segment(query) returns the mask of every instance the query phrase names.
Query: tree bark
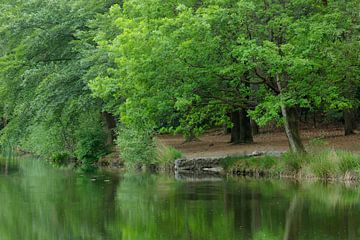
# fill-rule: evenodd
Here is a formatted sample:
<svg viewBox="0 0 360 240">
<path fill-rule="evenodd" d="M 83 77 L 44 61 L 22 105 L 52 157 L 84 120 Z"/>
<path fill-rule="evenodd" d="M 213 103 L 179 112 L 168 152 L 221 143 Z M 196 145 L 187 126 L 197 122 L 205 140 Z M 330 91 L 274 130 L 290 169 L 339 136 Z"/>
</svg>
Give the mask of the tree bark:
<svg viewBox="0 0 360 240">
<path fill-rule="evenodd" d="M 301 153 L 306 151 L 305 150 L 300 137 L 299 130 L 299 118 L 298 114 L 297 109 L 296 107 L 287 107 L 283 106 L 282 108 L 281 106 L 282 115 L 284 119 L 284 125 L 289 144 L 289 147 L 292 152 L 297 152 Z"/>
<path fill-rule="evenodd" d="M 251 126 L 250 119 L 247 115 L 247 113 L 246 109 L 240 109 L 242 110 L 237 110 L 232 112 L 231 115 L 231 120 L 233 124 L 233 126 L 231 130 L 231 143 L 237 144 L 246 143 L 251 143 L 253 142 L 253 138 Z"/>
<path fill-rule="evenodd" d="M 240 114 L 238 110 L 236 111 L 231 112 L 231 121 L 233 125 L 231 129 L 231 138 L 230 142 L 236 144 L 240 143 Z"/>
<path fill-rule="evenodd" d="M 304 153 L 305 149 L 302 143 L 299 132 L 299 116 L 297 107 L 288 107 L 283 104 L 281 107 L 281 110 L 284 121 L 284 124 L 285 132 L 287 136 L 289 144 L 290 151 L 298 153 Z M 283 83 L 280 79 L 280 75 L 278 73 L 276 76 L 276 80 L 279 91 L 282 92 L 286 89 L 288 82 L 288 76 L 285 72 L 282 76 Z"/>
<path fill-rule="evenodd" d="M 253 136 L 251 124 L 251 120 L 247 113 L 247 110 L 245 109 L 241 109 L 240 112 L 240 137 L 241 143 L 253 143 Z"/>
<path fill-rule="evenodd" d="M 251 119 L 250 122 L 251 122 L 252 134 L 255 135 L 259 134 L 259 126 L 255 121 Z"/>
<path fill-rule="evenodd" d="M 102 112 L 102 114 L 101 114 L 104 125 L 105 131 L 107 134 L 107 144 L 113 144 L 114 140 L 115 140 L 116 136 L 115 130 L 117 122 L 116 118 L 114 116 L 108 112 Z"/>
<path fill-rule="evenodd" d="M 345 136 L 347 136 L 353 134 L 354 134 L 354 130 L 356 129 L 356 122 L 353 109 L 346 109 L 343 111 L 344 123 L 344 128 Z"/>
</svg>

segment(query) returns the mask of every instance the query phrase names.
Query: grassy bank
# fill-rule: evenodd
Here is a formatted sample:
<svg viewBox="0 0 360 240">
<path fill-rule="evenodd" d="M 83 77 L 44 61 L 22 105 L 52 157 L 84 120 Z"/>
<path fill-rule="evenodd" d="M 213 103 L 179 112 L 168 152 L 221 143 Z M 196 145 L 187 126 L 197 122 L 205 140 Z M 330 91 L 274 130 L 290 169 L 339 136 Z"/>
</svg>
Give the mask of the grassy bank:
<svg viewBox="0 0 360 240">
<path fill-rule="evenodd" d="M 360 180 L 360 155 L 346 151 L 329 149 L 324 150 L 312 150 L 305 154 L 286 153 L 279 157 L 267 156 L 262 156 L 249 158 L 237 157 L 231 157 L 224 159 L 221 163 L 226 172 L 226 173 L 235 175 L 258 176 L 265 176 L 303 178 L 331 179 L 348 180 Z"/>
</svg>

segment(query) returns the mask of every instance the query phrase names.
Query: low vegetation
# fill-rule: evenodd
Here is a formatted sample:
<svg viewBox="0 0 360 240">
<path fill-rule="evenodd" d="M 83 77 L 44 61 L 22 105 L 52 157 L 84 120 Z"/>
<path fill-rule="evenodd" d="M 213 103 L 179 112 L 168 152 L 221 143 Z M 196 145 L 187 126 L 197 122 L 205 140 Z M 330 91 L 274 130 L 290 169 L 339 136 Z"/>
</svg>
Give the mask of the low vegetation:
<svg viewBox="0 0 360 240">
<path fill-rule="evenodd" d="M 248 158 L 237 158 L 235 157 L 224 159 L 222 163 L 227 172 L 240 175 L 271 176 L 277 176 L 301 178 L 337 179 L 352 180 L 360 179 L 360 155 L 352 153 L 347 151 L 330 149 L 325 149 L 318 151 L 313 151 L 305 154 L 294 153 L 288 152 L 279 157 L 268 156 L 264 156 Z"/>
</svg>

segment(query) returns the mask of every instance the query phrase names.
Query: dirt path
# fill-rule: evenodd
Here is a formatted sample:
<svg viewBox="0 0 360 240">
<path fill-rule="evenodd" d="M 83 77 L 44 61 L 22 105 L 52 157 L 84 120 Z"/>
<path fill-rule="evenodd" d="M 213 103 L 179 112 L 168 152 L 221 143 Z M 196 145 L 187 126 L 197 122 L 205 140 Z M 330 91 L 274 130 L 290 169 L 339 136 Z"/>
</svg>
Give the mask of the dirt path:
<svg viewBox="0 0 360 240">
<path fill-rule="evenodd" d="M 228 155 L 234 155 L 246 153 L 250 153 L 256 151 L 284 151 L 288 150 L 288 143 L 285 134 L 281 132 L 267 133 L 260 134 L 255 136 L 253 144 L 235 145 L 228 143 L 231 136 L 216 132 L 205 133 L 198 141 L 184 143 L 184 139 L 180 135 L 174 136 L 165 135 L 159 137 L 159 140 L 165 144 L 173 146 L 184 153 L 185 157 L 212 157 Z M 321 138 L 327 142 L 326 146 L 333 148 L 347 150 L 360 153 L 360 133 L 349 136 L 343 136 L 343 129 L 313 129 L 311 130 L 304 130 L 300 132 L 306 146 L 309 146 L 309 140 L 316 138 Z"/>
</svg>

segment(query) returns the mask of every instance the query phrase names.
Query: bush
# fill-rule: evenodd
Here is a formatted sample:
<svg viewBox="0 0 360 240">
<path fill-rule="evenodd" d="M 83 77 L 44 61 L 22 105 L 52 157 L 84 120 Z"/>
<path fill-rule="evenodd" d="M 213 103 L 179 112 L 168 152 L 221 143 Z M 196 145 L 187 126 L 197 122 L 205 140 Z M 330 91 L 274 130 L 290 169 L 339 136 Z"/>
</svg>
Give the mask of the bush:
<svg viewBox="0 0 360 240">
<path fill-rule="evenodd" d="M 27 136 L 19 143 L 21 148 L 30 152 L 36 155 L 44 157 L 51 160 L 54 155 L 65 151 L 65 147 L 63 142 L 61 138 L 62 134 L 61 128 L 58 124 L 54 124 L 48 127 L 46 124 L 34 124 L 28 128 Z"/>
<path fill-rule="evenodd" d="M 75 133 L 75 137 L 76 143 L 74 152 L 77 159 L 80 160 L 83 165 L 87 166 L 91 166 L 95 164 L 98 160 L 101 157 L 108 153 L 109 147 L 106 143 L 106 134 L 100 120 L 100 116 L 93 114 L 85 114 L 81 119 L 80 123 Z"/>
<path fill-rule="evenodd" d="M 138 167 L 142 165 L 148 165 L 152 164 L 156 162 L 156 144 L 154 140 L 153 133 L 151 130 L 147 130 L 137 129 L 129 127 L 121 126 L 118 130 L 117 144 L 119 147 L 120 153 L 120 157 L 125 163 L 129 167 Z"/>
<path fill-rule="evenodd" d="M 51 162 L 58 166 L 62 166 L 68 164 L 71 160 L 71 155 L 67 152 L 58 152 L 53 154 L 50 160 L 51 160 Z"/>
</svg>

